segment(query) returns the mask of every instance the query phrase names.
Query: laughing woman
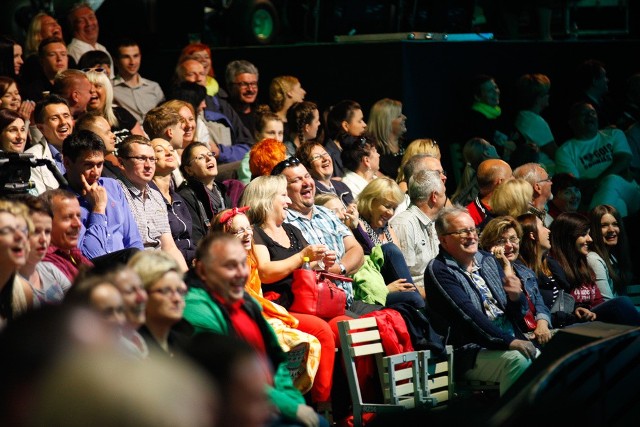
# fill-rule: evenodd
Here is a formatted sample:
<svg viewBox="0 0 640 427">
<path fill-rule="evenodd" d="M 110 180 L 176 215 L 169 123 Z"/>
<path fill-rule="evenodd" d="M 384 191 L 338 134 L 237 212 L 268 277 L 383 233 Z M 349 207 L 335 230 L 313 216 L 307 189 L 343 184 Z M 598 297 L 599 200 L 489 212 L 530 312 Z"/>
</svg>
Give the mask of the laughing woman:
<svg viewBox="0 0 640 427">
<path fill-rule="evenodd" d="M 519 326 L 522 332 L 533 332 L 536 340 L 539 344 L 545 344 L 551 339 L 551 333 L 549 329 L 551 322 L 550 312 L 543 299 L 539 289 L 536 274 L 522 263 L 518 263 L 519 249 L 523 233 L 520 225 L 513 217 L 503 216 L 492 219 L 484 228 L 479 242 L 482 249 L 493 253 L 503 268 L 506 277 L 514 275 L 520 280 L 522 289 L 528 301 L 529 311 Z"/>
<path fill-rule="evenodd" d="M 635 308 L 631 300 L 626 296 L 615 297 L 605 302 L 595 280 L 593 270 L 588 266 L 587 257 L 592 239 L 590 235 L 590 221 L 584 216 L 577 213 L 562 213 L 551 223 L 551 247 L 552 255 L 559 263 L 565 272 L 570 286 L 570 292 L 576 302 L 576 306 L 588 309 L 590 313 L 586 315 L 577 314 L 580 320 L 594 320 L 636 326 L 640 326 L 640 314 Z"/>
<path fill-rule="evenodd" d="M 404 195 L 394 180 L 386 177 L 381 177 L 370 182 L 359 195 L 357 201 L 357 206 L 360 217 L 360 222 L 365 232 L 363 236 L 354 229 L 354 235 L 361 245 L 368 259 L 365 263 L 365 268 L 354 275 L 354 287 L 357 299 L 359 294 L 362 300 L 368 303 L 378 303 L 384 305 L 405 302 L 419 308 L 425 307 L 425 303 L 414 283 L 403 255 L 398 246 L 398 239 L 389 222 L 399 203 L 404 200 Z M 362 273 L 372 263 L 377 267 L 374 276 L 363 277 Z M 373 285 L 378 275 L 378 272 L 387 288 Z M 385 298 L 379 299 L 385 294 Z"/>
<path fill-rule="evenodd" d="M 124 108 L 114 105 L 112 84 L 107 73 L 91 70 L 86 73 L 87 78 L 95 87 L 96 95 L 91 98 L 87 106 L 87 111 L 105 117 L 111 127 L 112 132 L 116 135 L 117 140 L 116 144 L 123 140 L 128 136 L 132 134 L 141 135 L 145 135 L 143 129 L 132 114 Z"/>
<path fill-rule="evenodd" d="M 596 283 L 604 299 L 607 300 L 625 293 L 627 285 L 631 284 L 632 275 L 631 263 L 628 255 L 627 236 L 619 212 L 611 205 L 600 205 L 593 208 L 589 213 L 593 242 L 587 257 L 587 262 L 595 274 Z"/>
<path fill-rule="evenodd" d="M 26 207 L 21 204 L 0 200 L 0 329 L 6 324 L 25 312 L 33 305 L 33 293 L 28 282 L 18 274 L 18 269 L 25 265 L 27 259 L 28 237 L 29 230 L 26 225 L 29 221 Z"/>
</svg>

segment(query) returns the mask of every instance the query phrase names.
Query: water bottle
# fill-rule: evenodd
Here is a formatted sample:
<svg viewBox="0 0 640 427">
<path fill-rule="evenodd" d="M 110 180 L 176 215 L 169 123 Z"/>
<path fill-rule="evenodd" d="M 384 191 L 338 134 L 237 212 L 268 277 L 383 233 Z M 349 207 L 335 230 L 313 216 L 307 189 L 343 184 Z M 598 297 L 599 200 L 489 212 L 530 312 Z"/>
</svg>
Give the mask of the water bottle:
<svg viewBox="0 0 640 427">
<path fill-rule="evenodd" d="M 309 257 L 305 257 L 307 256 L 303 257 L 303 261 L 302 268 L 304 270 L 311 270 L 310 261 Z"/>
</svg>

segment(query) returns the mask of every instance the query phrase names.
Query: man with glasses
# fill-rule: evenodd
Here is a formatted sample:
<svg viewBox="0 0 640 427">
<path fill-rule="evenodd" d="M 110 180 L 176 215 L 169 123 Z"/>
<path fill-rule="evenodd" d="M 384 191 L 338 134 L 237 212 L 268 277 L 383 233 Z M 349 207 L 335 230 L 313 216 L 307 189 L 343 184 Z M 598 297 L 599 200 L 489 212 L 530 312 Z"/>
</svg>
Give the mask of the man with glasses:
<svg viewBox="0 0 640 427">
<path fill-rule="evenodd" d="M 88 130 L 80 130 L 65 139 L 62 148 L 67 181 L 69 185 L 68 189 L 75 194 L 80 204 L 82 227 L 79 234 L 78 246 L 86 257 L 100 264 L 103 259 L 112 262 L 126 262 L 133 252 L 143 249 L 141 237 L 122 188 L 116 180 L 101 176 L 104 165 L 105 144 L 97 134 Z"/>
<path fill-rule="evenodd" d="M 552 179 L 548 172 L 538 163 L 527 163 L 516 168 L 513 172 L 514 178 L 526 180 L 533 187 L 533 194 L 528 212 L 537 215 L 545 226 L 549 227 L 553 219 L 547 212 L 547 202 L 553 199 L 552 188 Z"/>
<path fill-rule="evenodd" d="M 237 113 L 240 118 L 247 129 L 254 135 L 256 130 L 256 107 L 255 103 L 258 95 L 258 81 L 259 75 L 258 70 L 251 62 L 244 60 L 237 60 L 229 63 L 226 68 L 225 76 L 229 102 Z"/>
<path fill-rule="evenodd" d="M 156 163 L 155 151 L 147 138 L 139 135 L 132 135 L 124 140 L 118 150 L 118 157 L 123 169 L 124 179 L 120 182 L 141 236 L 144 248 L 162 250 L 171 255 L 176 261 L 184 273 L 188 269 L 185 259 L 173 240 L 168 219 L 167 207 L 161 194 L 158 190 L 152 189 L 149 185 L 154 176 Z"/>
<path fill-rule="evenodd" d="M 537 354 L 535 346 L 525 338 L 518 328 L 518 320 L 523 318 L 527 310 L 527 302 L 518 277 L 506 277 L 496 258 L 487 252 L 478 250 L 478 232 L 473 220 L 464 207 L 443 208 L 436 219 L 435 227 L 440 243 L 440 251 L 437 257 L 430 262 L 425 273 L 425 290 L 429 309 L 437 314 L 440 333 L 449 331 L 449 341 L 454 347 L 455 374 L 469 381 L 487 381 L 499 383 L 501 396 L 526 369 Z"/>
</svg>

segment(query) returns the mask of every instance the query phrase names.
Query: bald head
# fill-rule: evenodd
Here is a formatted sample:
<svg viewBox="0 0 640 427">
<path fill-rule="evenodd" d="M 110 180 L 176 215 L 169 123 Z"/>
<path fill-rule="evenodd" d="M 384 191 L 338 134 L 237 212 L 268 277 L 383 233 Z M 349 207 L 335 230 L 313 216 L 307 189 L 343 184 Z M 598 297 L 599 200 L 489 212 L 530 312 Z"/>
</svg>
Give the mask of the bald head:
<svg viewBox="0 0 640 427">
<path fill-rule="evenodd" d="M 498 185 L 507 180 L 513 179 L 512 170 L 508 163 L 500 159 L 489 159 L 482 162 L 478 167 L 477 174 L 477 178 L 481 196 L 485 196 L 491 193 Z"/>
<path fill-rule="evenodd" d="M 178 81 L 185 81 L 197 83 L 203 86 L 207 85 L 206 84 L 206 75 L 205 70 L 201 63 L 194 59 L 187 59 L 178 65 L 177 73 L 178 73 Z"/>
<path fill-rule="evenodd" d="M 543 208 L 547 201 L 553 199 L 553 194 L 551 193 L 552 181 L 550 176 L 544 168 L 539 163 L 527 163 L 516 168 L 513 174 L 516 179 L 523 179 L 531 185 L 534 191 L 532 201 L 536 208 Z"/>
</svg>

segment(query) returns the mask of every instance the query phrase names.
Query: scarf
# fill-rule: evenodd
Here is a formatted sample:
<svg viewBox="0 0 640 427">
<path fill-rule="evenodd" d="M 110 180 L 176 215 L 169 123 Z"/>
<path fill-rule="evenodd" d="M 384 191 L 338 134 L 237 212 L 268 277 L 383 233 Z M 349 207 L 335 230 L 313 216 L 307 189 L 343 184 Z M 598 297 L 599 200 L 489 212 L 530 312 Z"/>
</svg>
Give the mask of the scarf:
<svg viewBox="0 0 640 427">
<path fill-rule="evenodd" d="M 488 119 L 493 120 L 498 118 L 501 114 L 501 108 L 498 106 L 493 107 L 487 104 L 479 102 L 475 102 L 471 108 L 484 116 Z"/>
</svg>

